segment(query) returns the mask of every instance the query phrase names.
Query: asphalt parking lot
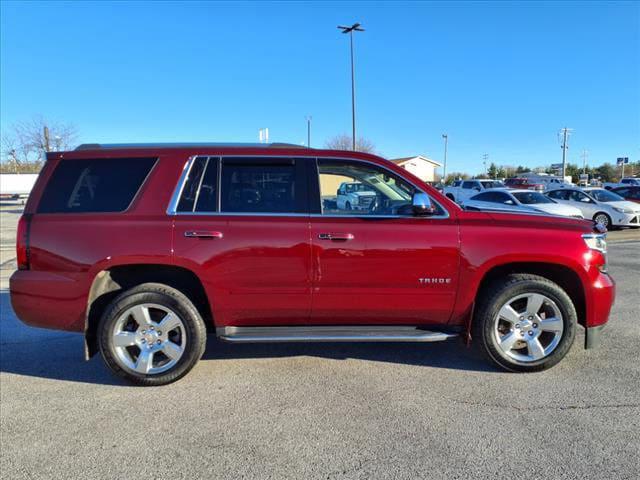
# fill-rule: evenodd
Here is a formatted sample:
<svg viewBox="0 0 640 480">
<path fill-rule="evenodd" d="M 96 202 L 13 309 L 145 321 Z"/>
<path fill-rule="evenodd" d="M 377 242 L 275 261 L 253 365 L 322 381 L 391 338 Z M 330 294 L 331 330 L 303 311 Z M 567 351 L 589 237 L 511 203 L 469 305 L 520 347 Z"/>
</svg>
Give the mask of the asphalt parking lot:
<svg viewBox="0 0 640 480">
<path fill-rule="evenodd" d="M 329 344 L 229 345 L 210 339 L 204 359 L 186 378 L 172 385 L 158 388 L 131 387 L 111 376 L 98 357 L 84 363 L 81 335 L 28 328 L 17 321 L 9 303 L 8 278 L 15 268 L 14 233 L 20 205 L 0 206 L 0 477 L 10 479 L 45 478 L 290 478 L 294 479 L 385 478 L 637 478 L 640 467 L 640 315 L 640 230 L 610 233 L 610 270 L 618 285 L 617 299 L 601 347 L 585 352 L 582 331 L 569 355 L 551 371 L 525 375 L 504 373 L 493 368 L 457 341 L 432 344 Z"/>
</svg>

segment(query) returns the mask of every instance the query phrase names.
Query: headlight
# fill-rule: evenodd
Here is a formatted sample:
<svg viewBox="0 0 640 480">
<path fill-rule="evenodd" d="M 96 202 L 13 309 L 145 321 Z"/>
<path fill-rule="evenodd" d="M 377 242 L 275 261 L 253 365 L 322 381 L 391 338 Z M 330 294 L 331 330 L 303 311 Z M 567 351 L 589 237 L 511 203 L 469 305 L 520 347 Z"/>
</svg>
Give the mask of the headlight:
<svg viewBox="0 0 640 480">
<path fill-rule="evenodd" d="M 634 213 L 634 210 L 626 208 L 621 207 L 613 207 L 615 211 L 626 214 L 630 214 Z"/>
<path fill-rule="evenodd" d="M 592 234 L 583 234 L 582 237 L 586 244 L 589 249 L 596 251 L 601 253 L 605 264 L 597 265 L 601 272 L 606 272 L 608 267 L 607 249 L 606 240 L 606 234 L 598 234 L 594 233 Z"/>
<path fill-rule="evenodd" d="M 590 249 L 595 250 L 606 253 L 606 234 L 584 234 L 582 236 L 586 244 Z"/>
</svg>

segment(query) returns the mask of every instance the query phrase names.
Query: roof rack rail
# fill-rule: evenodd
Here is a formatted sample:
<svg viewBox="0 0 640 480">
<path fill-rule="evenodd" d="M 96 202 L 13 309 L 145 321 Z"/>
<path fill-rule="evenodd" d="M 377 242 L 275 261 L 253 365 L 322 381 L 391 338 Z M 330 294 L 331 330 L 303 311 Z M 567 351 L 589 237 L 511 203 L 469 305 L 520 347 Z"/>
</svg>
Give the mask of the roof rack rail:
<svg viewBox="0 0 640 480">
<path fill-rule="evenodd" d="M 308 148 L 307 146 L 287 143 L 271 143 L 267 144 L 263 143 L 199 143 L 132 143 L 110 144 L 87 143 L 79 145 L 75 150 L 94 150 L 117 149 L 140 149 L 163 148 L 220 148 L 225 147 L 248 148 L 299 148 L 304 149 Z"/>
</svg>

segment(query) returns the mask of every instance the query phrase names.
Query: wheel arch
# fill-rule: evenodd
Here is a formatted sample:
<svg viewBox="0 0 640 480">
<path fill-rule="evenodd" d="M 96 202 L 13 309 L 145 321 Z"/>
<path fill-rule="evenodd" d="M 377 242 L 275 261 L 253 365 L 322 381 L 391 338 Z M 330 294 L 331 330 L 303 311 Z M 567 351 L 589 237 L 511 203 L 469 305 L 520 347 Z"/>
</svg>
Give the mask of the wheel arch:
<svg viewBox="0 0 640 480">
<path fill-rule="evenodd" d="M 89 359 L 98 352 L 97 341 L 97 330 L 99 322 L 106 308 L 117 295 L 130 288 L 143 283 L 162 283 L 180 291 L 190 299 L 201 315 L 208 329 L 213 327 L 213 317 L 210 303 L 202 282 L 194 272 L 184 267 L 164 264 L 127 264 L 112 266 L 98 272 L 95 276 L 89 291 L 85 322 L 85 358 Z"/>
<path fill-rule="evenodd" d="M 471 340 L 471 332 L 476 303 L 478 298 L 483 295 L 494 281 L 507 275 L 519 273 L 524 274 L 534 274 L 548 279 L 560 286 L 567 294 L 573 302 L 578 318 L 578 322 L 585 327 L 586 323 L 586 313 L 587 309 L 585 292 L 580 275 L 574 270 L 568 266 L 556 263 L 540 262 L 512 262 L 493 266 L 485 272 L 478 286 L 475 297 L 474 306 L 471 310 L 466 327 L 467 339 Z"/>
</svg>

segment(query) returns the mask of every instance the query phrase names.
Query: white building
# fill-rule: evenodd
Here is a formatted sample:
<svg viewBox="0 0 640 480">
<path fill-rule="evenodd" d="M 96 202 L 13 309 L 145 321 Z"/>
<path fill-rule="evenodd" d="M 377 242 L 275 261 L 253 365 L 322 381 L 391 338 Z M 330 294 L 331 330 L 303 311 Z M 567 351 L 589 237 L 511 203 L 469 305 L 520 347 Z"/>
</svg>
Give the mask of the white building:
<svg viewBox="0 0 640 480">
<path fill-rule="evenodd" d="M 437 168 L 442 166 L 442 164 L 426 157 L 419 155 L 417 156 L 400 158 L 396 159 L 390 159 L 390 160 L 419 178 L 424 181 L 429 182 L 435 182 L 435 173 Z"/>
</svg>

